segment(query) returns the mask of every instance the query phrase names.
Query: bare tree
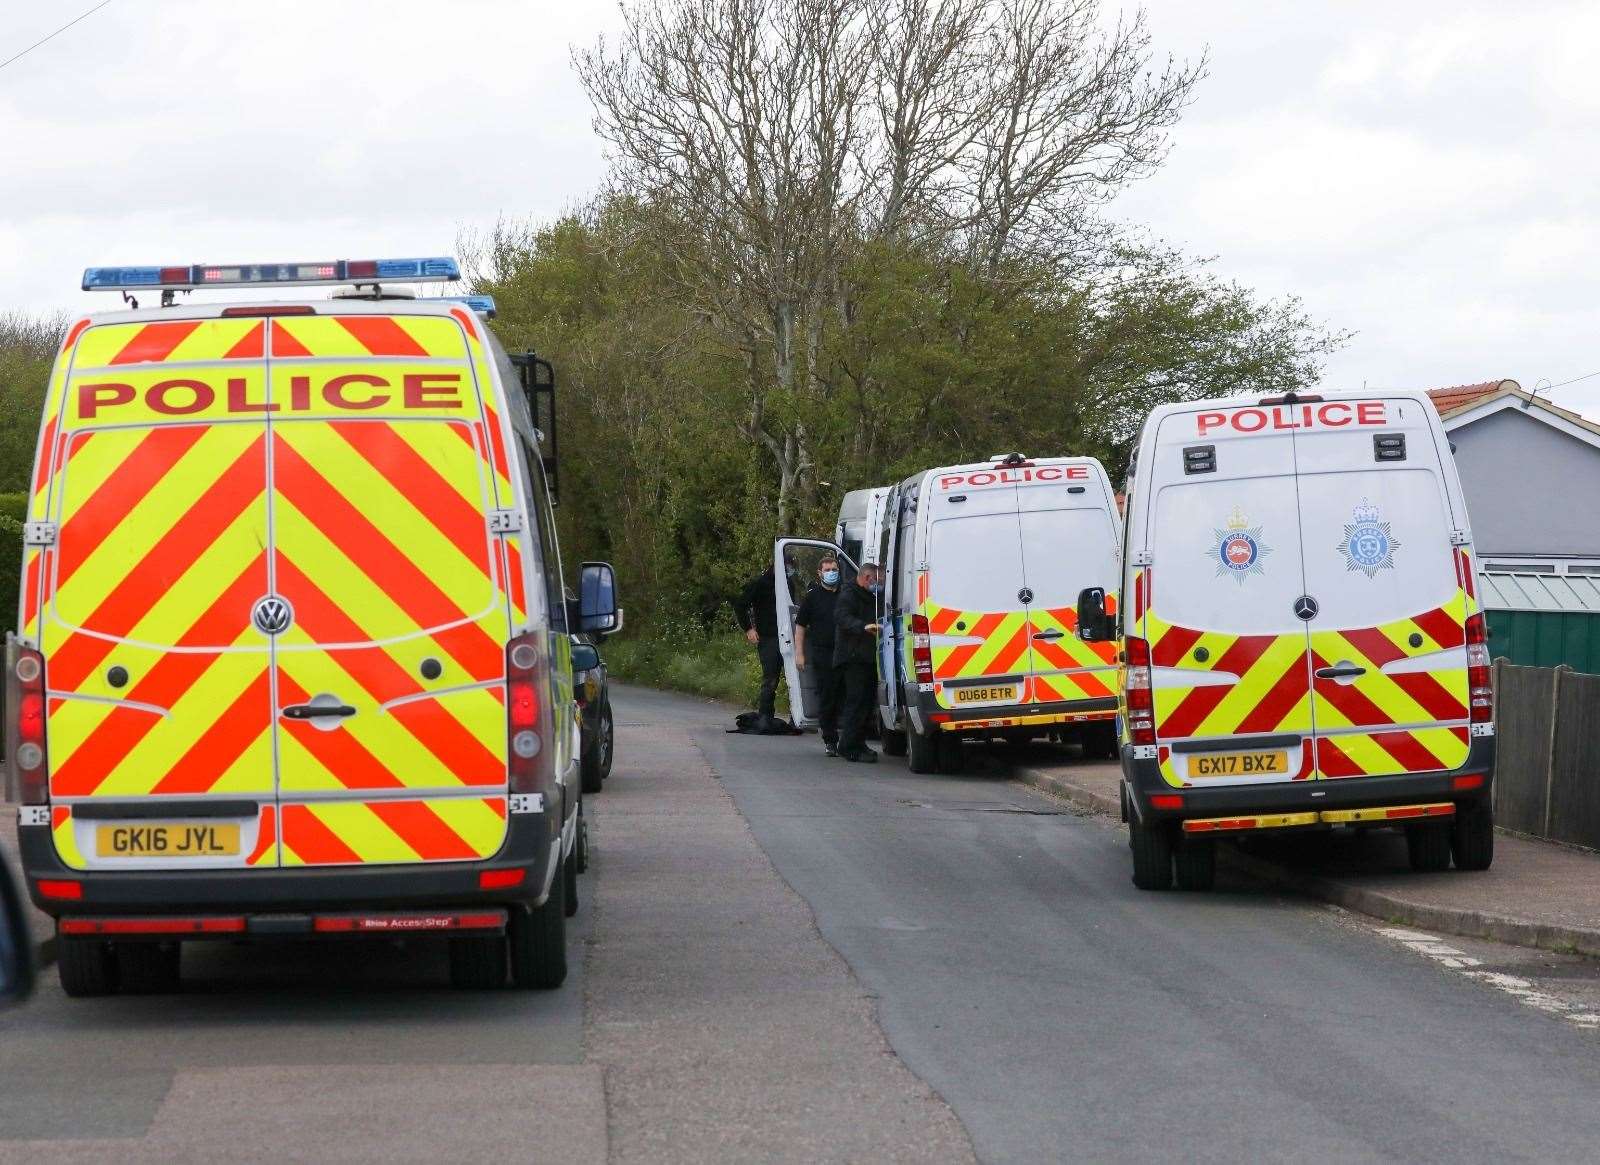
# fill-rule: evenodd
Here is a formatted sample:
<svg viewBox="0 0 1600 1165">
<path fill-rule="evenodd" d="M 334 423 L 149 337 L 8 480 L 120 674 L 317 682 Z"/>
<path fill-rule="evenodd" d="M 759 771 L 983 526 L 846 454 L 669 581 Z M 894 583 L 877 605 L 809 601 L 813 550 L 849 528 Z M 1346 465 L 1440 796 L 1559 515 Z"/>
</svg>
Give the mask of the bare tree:
<svg viewBox="0 0 1600 1165">
<path fill-rule="evenodd" d="M 596 128 L 611 148 L 615 181 L 659 212 L 659 244 L 684 294 L 748 370 L 750 402 L 740 426 L 776 463 L 780 526 L 814 485 L 807 406 L 828 400 L 835 389 L 820 354 L 829 328 L 849 320 L 848 263 L 872 240 L 898 241 L 966 262 L 990 278 L 1013 256 L 1060 263 L 1085 250 L 1095 205 L 1160 163 L 1171 128 L 1204 69 L 1204 62 L 1153 69 L 1143 12 L 1103 28 L 1097 0 L 643 0 L 625 8 L 621 41 L 575 53 L 575 66 L 596 110 Z"/>
</svg>

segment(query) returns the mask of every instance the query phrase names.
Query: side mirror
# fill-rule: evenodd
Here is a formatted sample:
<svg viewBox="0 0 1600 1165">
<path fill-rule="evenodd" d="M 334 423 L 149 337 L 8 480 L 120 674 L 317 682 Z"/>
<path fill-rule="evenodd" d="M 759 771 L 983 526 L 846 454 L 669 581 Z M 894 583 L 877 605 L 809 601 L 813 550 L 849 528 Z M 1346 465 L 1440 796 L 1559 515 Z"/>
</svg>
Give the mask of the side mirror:
<svg viewBox="0 0 1600 1165">
<path fill-rule="evenodd" d="M 1077 603 L 1077 636 L 1085 642 L 1095 642 L 1110 641 L 1116 637 L 1111 618 L 1106 611 L 1106 591 L 1099 586 L 1080 590 Z"/>
<path fill-rule="evenodd" d="M 32 944 L 25 914 L 8 866 L 0 858 L 0 1006 L 21 1001 L 31 993 L 33 982 Z"/>
<path fill-rule="evenodd" d="M 578 631 L 611 634 L 622 627 L 621 611 L 617 604 L 614 570 L 610 564 L 602 562 L 583 562 L 580 569 L 579 598 L 580 615 Z"/>
<path fill-rule="evenodd" d="M 601 663 L 601 658 L 597 648 L 591 644 L 583 643 L 573 643 L 571 650 L 571 663 L 574 673 L 584 672 L 598 668 Z"/>
</svg>

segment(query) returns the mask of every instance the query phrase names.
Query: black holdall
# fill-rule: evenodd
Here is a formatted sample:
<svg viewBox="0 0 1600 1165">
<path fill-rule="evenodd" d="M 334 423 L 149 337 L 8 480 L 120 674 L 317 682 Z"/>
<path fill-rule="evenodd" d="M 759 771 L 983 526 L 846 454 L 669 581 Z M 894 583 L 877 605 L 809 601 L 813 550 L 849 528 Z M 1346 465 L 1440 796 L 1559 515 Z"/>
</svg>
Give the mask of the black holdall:
<svg viewBox="0 0 1600 1165">
<path fill-rule="evenodd" d="M 774 716 L 767 719 L 764 726 L 762 714 L 757 711 L 746 711 L 738 714 L 735 719 L 735 727 L 725 730 L 729 733 L 764 735 L 799 735 L 803 732 L 789 721 Z"/>
</svg>

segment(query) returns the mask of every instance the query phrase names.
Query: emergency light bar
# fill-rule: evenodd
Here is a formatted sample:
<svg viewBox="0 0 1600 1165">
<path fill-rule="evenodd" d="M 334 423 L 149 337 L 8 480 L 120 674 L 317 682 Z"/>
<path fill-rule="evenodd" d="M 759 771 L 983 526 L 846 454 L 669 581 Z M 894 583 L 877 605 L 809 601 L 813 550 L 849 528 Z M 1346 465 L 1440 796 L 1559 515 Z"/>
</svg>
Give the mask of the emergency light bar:
<svg viewBox="0 0 1600 1165">
<path fill-rule="evenodd" d="M 84 291 L 139 289 L 188 290 L 206 287 L 260 285 L 321 285 L 384 281 L 441 282 L 460 280 L 461 272 L 455 259 L 445 257 L 275 264 L 166 266 L 86 268 L 81 286 Z"/>
<path fill-rule="evenodd" d="M 448 301 L 461 303 L 467 306 L 473 311 L 492 319 L 496 314 L 496 306 L 493 297 L 489 295 L 472 295 L 468 296 L 461 296 L 441 297 Z"/>
</svg>

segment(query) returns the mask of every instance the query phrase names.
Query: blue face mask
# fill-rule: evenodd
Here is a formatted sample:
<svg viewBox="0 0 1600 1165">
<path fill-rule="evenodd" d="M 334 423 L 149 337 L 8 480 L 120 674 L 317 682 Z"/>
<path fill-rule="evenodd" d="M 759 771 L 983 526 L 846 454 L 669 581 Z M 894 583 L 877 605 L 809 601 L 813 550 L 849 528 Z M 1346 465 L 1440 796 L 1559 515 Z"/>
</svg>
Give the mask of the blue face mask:
<svg viewBox="0 0 1600 1165">
<path fill-rule="evenodd" d="M 833 586 L 837 584 L 840 576 L 838 570 L 824 570 L 821 575 L 822 582 L 827 586 Z"/>
<path fill-rule="evenodd" d="M 883 587 L 882 581 L 873 581 L 867 588 L 872 594 L 876 595 L 881 594 Z"/>
</svg>

